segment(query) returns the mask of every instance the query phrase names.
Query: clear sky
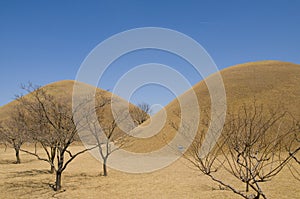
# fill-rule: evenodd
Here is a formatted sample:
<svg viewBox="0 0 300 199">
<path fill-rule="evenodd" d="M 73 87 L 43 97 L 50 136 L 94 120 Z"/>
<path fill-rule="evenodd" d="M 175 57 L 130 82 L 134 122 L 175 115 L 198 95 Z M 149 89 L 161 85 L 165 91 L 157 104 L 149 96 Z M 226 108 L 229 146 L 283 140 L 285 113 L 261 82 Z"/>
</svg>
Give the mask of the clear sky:
<svg viewBox="0 0 300 199">
<path fill-rule="evenodd" d="M 162 27 L 177 30 L 193 38 L 206 49 L 220 69 L 239 63 L 261 60 L 279 60 L 300 63 L 300 1 L 295 0 L 267 1 L 237 1 L 165 0 L 118 0 L 97 1 L 89 0 L 53 0 L 49 1 L 31 0 L 0 0 L 0 42 L 1 92 L 0 105 L 4 105 L 13 99 L 15 94 L 21 93 L 20 84 L 30 81 L 35 84 L 42 85 L 65 79 L 75 79 L 77 71 L 85 58 L 92 49 L 102 41 L 115 34 L 129 29 L 143 27 Z M 104 89 L 112 89 L 117 78 L 132 67 L 142 63 L 156 62 L 170 65 L 182 73 L 194 84 L 201 80 L 185 62 L 177 57 L 163 52 L 145 50 L 120 58 L 106 75 L 106 81 L 98 85 Z M 151 104 L 157 103 L 165 105 L 175 97 L 172 93 L 165 89 L 153 85 L 149 85 L 140 89 L 132 96 L 131 101 L 135 103 L 147 101 Z"/>
</svg>

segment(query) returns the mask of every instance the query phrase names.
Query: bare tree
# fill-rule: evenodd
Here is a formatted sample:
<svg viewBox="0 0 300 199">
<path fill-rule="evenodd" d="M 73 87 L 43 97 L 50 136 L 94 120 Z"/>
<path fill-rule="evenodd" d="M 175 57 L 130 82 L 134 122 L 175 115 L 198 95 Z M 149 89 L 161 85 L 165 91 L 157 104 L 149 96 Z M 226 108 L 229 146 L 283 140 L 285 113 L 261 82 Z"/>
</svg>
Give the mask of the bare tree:
<svg viewBox="0 0 300 199">
<path fill-rule="evenodd" d="M 43 89 L 37 86 L 33 86 L 30 82 L 28 85 L 22 85 L 21 88 L 32 95 L 33 97 L 29 99 L 23 96 L 16 96 L 16 99 L 27 113 L 26 115 L 27 126 L 30 125 L 30 129 L 28 126 L 27 129 L 28 141 L 35 144 L 35 153 L 37 153 L 37 144 L 41 145 L 45 153 L 47 158 L 50 165 L 50 173 L 55 173 L 54 162 L 56 154 L 57 144 L 58 141 L 55 135 L 55 131 L 52 126 L 49 122 L 46 115 L 45 116 L 45 111 L 43 107 L 50 107 L 54 100 L 54 96 L 50 95 Z"/>
<path fill-rule="evenodd" d="M 298 154 L 300 153 L 300 122 L 298 121 L 294 118 L 296 129 L 294 134 L 291 140 L 292 140 L 286 147 L 286 149 L 289 154 L 293 159 L 294 160 L 289 163 L 288 167 L 292 174 L 296 179 L 300 181 L 300 169 L 299 171 L 300 165 L 300 159 Z"/>
<path fill-rule="evenodd" d="M 141 103 L 139 104 L 135 107 L 133 108 L 131 112 L 131 116 L 133 119 L 136 125 L 139 125 L 146 121 L 148 118 L 149 120 L 149 115 L 151 112 L 151 108 L 149 104 L 145 103 Z"/>
<path fill-rule="evenodd" d="M 73 154 L 70 149 L 71 144 L 78 140 L 77 133 L 83 128 L 82 123 L 80 125 L 78 120 L 74 121 L 74 112 L 78 111 L 82 111 L 82 107 L 85 103 L 79 104 L 80 107 L 76 107 L 72 113 L 71 105 L 61 101 L 50 94 L 44 88 L 34 87 L 31 84 L 25 89 L 31 93 L 31 98 L 19 97 L 19 100 L 27 109 L 31 126 L 34 126 L 33 130 L 41 132 L 40 136 L 34 136 L 34 139 L 42 145 L 46 152 L 47 158 L 43 157 L 34 150 L 34 152 L 22 149 L 20 150 L 36 157 L 40 160 L 46 161 L 51 165 L 51 169 L 54 169 L 56 176 L 55 184 L 53 187 L 55 191 L 61 190 L 61 183 L 62 173 L 73 160 L 79 155 L 95 147 L 83 149 Z M 57 159 L 56 164 L 55 165 L 54 157 Z M 48 150 L 50 147 L 50 153 Z"/>
<path fill-rule="evenodd" d="M 130 115 L 125 111 L 125 107 L 119 107 L 119 111 L 113 113 L 111 112 L 109 113 L 105 112 L 106 108 L 104 107 L 111 103 L 111 100 L 119 100 L 117 99 L 109 98 L 105 98 L 100 94 L 97 100 L 97 104 L 95 108 L 97 114 L 96 118 L 92 117 L 92 114 L 86 114 L 86 128 L 85 135 L 82 134 L 81 138 L 85 137 L 84 139 L 88 140 L 92 145 L 98 146 L 99 155 L 102 160 L 102 164 L 103 176 L 108 176 L 107 165 L 107 161 L 110 155 L 114 152 L 126 146 L 129 146 L 131 140 L 129 135 L 121 130 L 118 126 L 122 123 L 123 129 L 124 127 L 127 132 L 134 128 L 134 125 L 130 125 L 130 122 L 126 123 L 128 120 Z"/>
<path fill-rule="evenodd" d="M 0 125 L 0 144 L 4 145 L 6 150 L 7 147 L 6 141 L 3 131 L 3 123 L 1 120 Z"/>
<path fill-rule="evenodd" d="M 1 121 L 0 126 L 1 139 L 6 145 L 12 147 L 15 151 L 16 160 L 16 164 L 20 164 L 21 163 L 20 154 L 20 149 L 23 144 L 28 140 L 27 127 L 26 121 L 25 118 L 26 117 L 22 108 L 18 106 L 16 106 L 12 112 L 9 118 L 3 121 Z"/>
<path fill-rule="evenodd" d="M 224 134 L 226 141 L 226 148 L 222 150 L 225 158 L 224 168 L 237 179 L 245 184 L 245 189 L 246 193 L 251 189 L 255 194 L 255 198 L 264 197 L 262 198 L 267 198 L 260 186 L 261 183 L 272 180 L 273 177 L 279 173 L 291 158 L 289 155 L 283 153 L 285 144 L 290 141 L 290 135 L 295 131 L 294 126 L 285 126 L 288 115 L 286 111 L 278 109 L 265 111 L 262 105 L 259 106 L 255 104 L 249 106 L 245 105 L 239 110 L 237 114 L 229 114 L 229 120 L 224 129 Z"/>
<path fill-rule="evenodd" d="M 266 109 L 261 105 L 257 105 L 255 101 L 253 104 L 249 105 L 244 104 L 239 110 L 230 112 L 227 116 L 227 120 L 223 129 L 219 128 L 213 129 L 215 131 L 223 130 L 221 136 L 215 146 L 210 146 L 207 152 L 203 154 L 203 141 L 205 137 L 205 132 L 209 125 L 213 125 L 213 122 L 207 117 L 201 122 L 203 132 L 199 132 L 199 134 L 189 150 L 189 154 L 184 154 L 202 173 L 208 176 L 214 181 L 244 198 L 268 198 L 261 187 L 261 183 L 269 181 L 281 171 L 288 163 L 292 158 L 292 156 L 284 152 L 284 147 L 290 142 L 291 136 L 295 131 L 295 126 L 290 122 L 285 122 L 290 120 L 287 113 L 283 108 L 279 107 L 275 109 Z M 240 186 L 235 186 L 233 182 L 219 176 L 218 172 L 225 172 L 234 178 L 238 182 L 242 182 L 245 186 L 243 191 Z"/>
</svg>

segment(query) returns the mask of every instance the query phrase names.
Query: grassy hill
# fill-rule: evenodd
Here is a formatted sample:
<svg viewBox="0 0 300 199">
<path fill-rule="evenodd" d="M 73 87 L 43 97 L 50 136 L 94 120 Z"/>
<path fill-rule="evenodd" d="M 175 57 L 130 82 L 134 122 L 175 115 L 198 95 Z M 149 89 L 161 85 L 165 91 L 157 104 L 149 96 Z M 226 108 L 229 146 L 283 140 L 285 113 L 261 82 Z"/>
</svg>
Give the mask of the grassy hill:
<svg viewBox="0 0 300 199">
<path fill-rule="evenodd" d="M 241 64 L 223 69 L 220 73 L 223 79 L 226 92 L 227 106 L 228 110 L 236 108 L 243 103 L 248 103 L 252 102 L 254 98 L 259 102 L 267 106 L 281 103 L 298 118 L 300 118 L 300 87 L 298 86 L 300 81 L 300 65 L 286 62 L 274 61 L 260 61 Z M 130 148 L 131 151 L 142 152 L 157 150 L 163 146 L 175 136 L 176 131 L 171 127 L 170 123 L 173 122 L 179 124 L 179 120 L 175 113 L 180 113 L 180 107 L 177 99 L 175 99 L 163 109 L 142 125 L 133 130 L 133 134 L 149 134 L 148 138 L 137 138 L 134 143 Z M 192 90 L 196 93 L 201 111 L 210 107 L 210 95 L 204 80 L 195 85 L 183 95 L 179 96 L 185 102 L 184 106 L 193 111 L 193 106 L 190 102 Z M 70 80 L 56 82 L 42 87 L 62 102 L 69 103 L 72 101 L 72 96 L 74 81 Z M 7 117 L 12 109 L 18 102 L 14 101 L 0 108 L 0 119 L 8 118 Z M 106 121 L 111 121 L 112 117 L 111 112 L 111 108 L 108 104 L 105 108 Z M 97 88 L 97 92 L 101 93 L 101 95 L 111 99 L 112 93 Z M 120 104 L 124 104 L 128 105 L 128 102 L 116 96 L 113 96 L 120 100 Z M 85 95 L 84 89 L 77 95 Z M 85 84 L 79 83 L 88 88 L 94 88 Z M 130 104 L 130 109 L 134 109 L 134 105 Z M 207 78 L 213 78 L 215 74 Z M 151 135 L 157 131 L 157 134 Z M 26 97 L 30 97 L 29 93 Z M 163 127 L 160 129 L 160 124 Z"/>
<path fill-rule="evenodd" d="M 121 98 L 109 92 L 92 86 L 84 83 L 78 82 L 71 80 L 65 80 L 46 85 L 40 88 L 53 97 L 54 97 L 55 102 L 58 102 L 62 104 L 66 104 L 70 110 L 70 114 L 72 110 L 72 98 L 75 99 L 78 97 L 83 99 L 92 94 L 91 92 L 95 92 L 95 106 L 99 106 L 103 101 L 106 101 L 104 106 L 98 109 L 97 110 L 98 117 L 100 124 L 102 128 L 106 128 L 110 125 L 113 120 L 113 117 L 111 105 L 111 100 L 114 101 L 115 108 L 114 113 L 121 115 L 125 118 L 127 113 L 123 111 L 129 107 L 130 114 L 134 117 L 138 114 L 134 115 L 135 112 L 138 108 L 132 104 Z M 0 108 L 0 121 L 6 120 L 10 120 L 10 117 L 14 111 L 14 110 L 19 108 L 20 101 L 15 100 L 1 107 Z M 24 96 L 24 98 L 30 101 L 34 97 L 34 93 L 29 93 Z M 76 90 L 76 94 L 74 91 L 75 85 L 78 86 Z M 133 128 L 133 126 L 127 128 Z"/>
<path fill-rule="evenodd" d="M 255 97 L 257 102 L 269 106 L 275 105 L 279 103 L 281 104 L 296 117 L 300 119 L 300 89 L 299 85 L 300 79 L 300 65 L 286 62 L 276 61 L 261 61 L 257 62 L 252 62 L 229 67 L 221 71 L 220 71 L 224 84 L 226 92 L 227 106 L 228 110 L 236 109 L 244 103 L 252 103 Z M 147 139 L 140 139 L 132 150 L 137 151 L 150 151 L 159 149 L 166 144 L 165 140 L 169 141 L 175 136 L 175 130 L 171 127 L 170 122 L 174 121 L 178 123 L 178 117 L 173 113 L 180 112 L 180 107 L 176 99 L 165 107 L 167 117 L 165 125 L 161 131 L 158 134 Z M 195 85 L 188 91 L 179 97 L 185 100 L 187 107 L 189 104 L 192 89 L 196 93 L 201 110 L 203 110 L 210 107 L 210 98 L 208 89 L 204 80 Z M 152 120 L 160 121 L 160 119 L 155 117 L 162 117 L 157 114 L 152 117 Z M 207 78 L 213 78 L 215 74 L 214 74 Z M 150 128 L 148 132 L 152 132 Z"/>
<path fill-rule="evenodd" d="M 55 97 L 55 101 L 56 100 L 62 103 L 71 104 L 72 100 L 73 87 L 75 82 L 76 81 L 70 80 L 64 80 L 62 81 L 56 82 L 40 87 L 43 89 L 49 94 Z M 8 118 L 13 109 L 20 103 L 16 100 L 13 101 L 5 105 L 0 108 L 0 116 L 1 120 Z M 106 97 L 110 97 L 111 93 L 108 92 L 97 88 L 97 92 L 99 92 Z M 82 83 L 78 83 L 81 85 L 86 88 L 93 88 L 92 86 Z M 30 93 L 23 96 L 27 99 L 28 99 L 32 98 L 32 94 Z M 80 95 L 84 95 L 83 91 Z"/>
<path fill-rule="evenodd" d="M 76 197 L 87 198 L 94 198 L 100 195 L 104 198 L 131 198 L 139 196 L 150 198 L 162 197 L 167 198 L 200 198 L 239 198 L 238 196 L 211 181 L 205 176 L 200 174 L 198 170 L 192 168 L 187 159 L 180 159 L 168 167 L 156 172 L 129 175 L 123 172 L 110 169 L 110 176 L 102 179 L 99 175 L 101 165 L 88 153 L 78 156 L 65 172 L 63 180 L 63 185 L 66 190 L 55 193 L 48 187 L 53 178 L 45 169 L 48 165 L 27 154 L 21 154 L 25 164 L 13 164 L 14 151 L 10 148 L 4 151 L 4 146 L 0 146 L 0 169 L 6 172 L 0 172 L 0 198 L 28 198 L 29 194 L 33 198 L 49 198 L 53 197 L 62 198 L 72 198 Z M 269 106 L 280 102 L 297 117 L 300 118 L 300 88 L 298 87 L 300 79 L 300 65 L 276 61 L 261 61 L 234 66 L 220 71 L 225 85 L 228 110 L 233 109 L 244 103 L 252 102 L 254 97 L 257 101 Z M 166 144 L 165 141 L 171 140 L 176 133 L 169 123 L 173 122 L 179 123 L 177 113 L 181 111 L 177 99 L 175 99 L 161 111 L 133 130 L 134 133 L 150 134 L 150 138 L 138 138 L 128 150 L 142 152 L 157 150 Z M 293 177 L 287 167 L 272 180 L 265 183 L 262 187 L 270 198 L 297 198 L 299 194 L 299 182 Z M 201 81 L 179 97 L 184 101 L 183 106 L 192 112 L 194 105 L 191 101 L 191 92 L 195 91 L 198 103 L 202 109 L 210 107 L 209 93 L 205 81 Z M 66 103 L 71 103 L 74 81 L 68 80 L 50 84 L 43 87 L 60 101 Z M 13 109 L 18 103 L 16 100 L 0 108 L 0 119 L 7 119 Z M 224 169 L 220 169 L 220 178 L 228 180 L 235 186 L 242 188 L 240 182 L 231 177 Z M 111 120 L 110 105 L 104 107 L 107 120 Z M 114 95 L 104 90 L 98 89 L 96 91 L 109 98 Z M 82 150 L 82 146 L 71 146 L 75 150 Z M 83 88 L 77 95 L 81 96 L 86 94 Z M 121 105 L 128 102 L 117 97 Z M 87 88 L 94 88 L 88 85 L 83 86 Z M 32 94 L 29 94 L 25 97 L 30 98 Z M 207 78 L 214 78 L 213 74 Z M 162 130 L 158 127 L 162 123 Z M 152 136 L 155 131 L 160 132 Z M 131 104 L 130 109 L 135 108 Z M 26 148 L 34 147 L 30 145 Z"/>
</svg>

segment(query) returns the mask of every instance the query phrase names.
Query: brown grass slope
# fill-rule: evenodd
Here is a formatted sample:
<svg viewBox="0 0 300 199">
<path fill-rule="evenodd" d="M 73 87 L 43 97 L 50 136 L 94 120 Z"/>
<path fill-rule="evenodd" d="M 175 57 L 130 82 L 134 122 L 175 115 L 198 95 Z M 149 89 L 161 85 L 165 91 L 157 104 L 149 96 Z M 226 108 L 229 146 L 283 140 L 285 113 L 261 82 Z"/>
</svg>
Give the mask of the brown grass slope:
<svg viewBox="0 0 300 199">
<path fill-rule="evenodd" d="M 104 100 L 107 101 L 106 105 L 102 108 L 98 110 L 98 114 L 101 118 L 101 125 L 106 126 L 110 124 L 113 118 L 111 106 L 109 100 L 114 100 L 117 108 L 116 108 L 115 112 L 122 112 L 122 110 L 129 108 L 130 113 L 136 110 L 137 107 L 123 99 L 105 90 L 100 89 L 84 83 L 71 80 L 63 80 L 46 85 L 41 88 L 48 94 L 54 97 L 55 101 L 57 101 L 63 104 L 70 106 L 70 110 L 71 112 L 72 97 L 76 98 L 78 97 L 83 99 L 87 96 L 92 94 L 92 92 L 96 91 L 96 103 Z M 12 113 L 20 103 L 18 100 L 15 100 L 1 107 L 0 108 L 0 121 L 9 120 Z M 24 98 L 29 99 L 33 98 L 33 93 L 29 93 L 24 96 Z M 73 91 L 75 83 L 79 89 L 76 90 L 76 94 Z M 100 114 L 104 116 L 102 117 L 100 115 Z"/>
<path fill-rule="evenodd" d="M 75 81 L 71 80 L 64 80 L 62 81 L 51 83 L 42 87 L 41 88 L 45 90 L 48 93 L 52 95 L 61 102 L 66 103 L 70 103 L 72 100 L 73 84 L 74 86 Z M 7 118 L 13 110 L 19 103 L 17 100 L 15 100 L 5 105 L 0 108 L 0 118 L 3 119 Z M 31 94 L 26 94 L 25 97 L 26 98 L 28 99 L 32 97 Z"/>
<path fill-rule="evenodd" d="M 50 94 L 55 97 L 55 100 L 57 100 L 62 103 L 70 104 L 72 100 L 73 86 L 75 82 L 76 81 L 70 80 L 64 80 L 57 82 L 51 83 L 42 87 L 41 88 L 45 90 L 48 94 Z M 16 100 L 13 101 L 5 105 L 0 108 L 0 119 L 3 120 L 8 118 L 13 110 L 19 105 L 19 102 Z M 30 93 L 23 96 L 27 99 L 28 99 L 32 98 L 32 94 Z M 81 83 L 84 86 L 89 87 L 88 85 Z M 109 96 L 109 93 L 104 94 Z M 99 89 L 99 91 L 101 91 L 102 92 L 103 91 Z"/>
<path fill-rule="evenodd" d="M 265 106 L 272 106 L 280 103 L 298 118 L 300 118 L 300 88 L 299 84 L 300 80 L 300 65 L 286 62 L 276 61 L 260 61 L 236 65 L 220 71 L 224 84 L 226 92 L 227 106 L 228 110 L 236 109 L 244 103 L 253 103 L 254 97 L 258 104 L 262 103 Z M 142 152 L 156 150 L 160 148 L 166 144 L 165 140 L 170 140 L 174 137 L 175 133 L 174 129 L 170 126 L 170 122 L 174 121 L 178 122 L 178 117 L 174 115 L 174 112 L 180 112 L 180 107 L 176 99 L 165 107 L 165 111 L 167 112 L 167 121 L 163 129 L 156 135 L 147 139 L 141 139 L 136 144 L 133 150 Z M 203 110 L 210 107 L 210 98 L 208 89 L 204 80 L 191 87 L 193 88 L 179 97 L 183 99 L 189 104 L 189 100 L 192 89 L 194 90 L 197 96 L 200 109 Z M 215 74 L 214 74 L 207 78 L 213 78 Z M 151 119 L 157 117 L 157 114 Z"/>
<path fill-rule="evenodd" d="M 230 67 L 220 71 L 224 84 L 226 92 L 227 106 L 229 110 L 236 108 L 243 103 L 252 102 L 254 98 L 260 103 L 267 105 L 265 106 L 281 103 L 298 118 L 300 118 L 300 89 L 299 85 L 300 79 L 300 65 L 286 62 L 276 61 L 262 61 L 258 62 L 251 62 Z M 131 151 L 140 152 L 152 151 L 160 148 L 173 138 L 176 132 L 170 125 L 170 122 L 178 122 L 178 117 L 173 114 L 180 111 L 180 107 L 176 99 L 170 103 L 164 109 L 167 114 L 165 125 L 156 135 L 149 138 L 138 138 L 130 148 Z M 196 93 L 201 111 L 210 106 L 210 95 L 204 80 L 195 85 L 188 91 L 179 97 L 185 101 L 186 107 L 193 111 L 193 108 L 189 102 L 191 96 L 190 93 L 192 90 Z M 63 102 L 71 103 L 74 81 L 70 80 L 66 80 L 47 85 L 42 88 L 44 88 Z M 136 132 L 141 132 L 145 134 L 152 133 L 156 122 L 160 120 L 161 112 L 155 115 L 141 127 L 135 129 Z M 6 118 L 17 102 L 14 101 L 0 108 L 0 119 Z M 107 121 L 111 121 L 110 106 L 107 106 L 105 110 Z M 111 93 L 97 88 L 97 91 L 108 97 L 112 97 Z M 119 98 L 121 103 L 127 102 Z M 215 74 L 207 78 L 213 78 Z M 78 94 L 84 96 L 84 92 Z M 146 125 L 152 121 L 152 125 Z M 84 86 L 91 87 L 89 85 Z M 134 107 L 132 104 L 130 107 Z"/>
</svg>

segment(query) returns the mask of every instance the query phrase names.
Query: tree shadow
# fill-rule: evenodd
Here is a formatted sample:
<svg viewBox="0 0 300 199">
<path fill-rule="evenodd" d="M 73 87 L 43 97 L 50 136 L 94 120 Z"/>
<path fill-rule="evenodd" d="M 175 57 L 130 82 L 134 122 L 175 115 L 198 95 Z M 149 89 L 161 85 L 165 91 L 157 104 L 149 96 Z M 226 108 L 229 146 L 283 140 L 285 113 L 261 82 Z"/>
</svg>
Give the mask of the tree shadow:
<svg viewBox="0 0 300 199">
<path fill-rule="evenodd" d="M 16 161 L 14 160 L 4 159 L 0 159 L 0 164 L 16 164 Z"/>
<path fill-rule="evenodd" d="M 17 160 L 5 159 L 0 159 L 0 165 L 2 165 L 9 164 L 7 165 L 12 164 L 17 164 L 16 161 Z M 33 162 L 37 160 L 34 159 L 29 159 L 31 160 L 26 160 L 22 161 L 22 159 L 20 165 L 23 164 Z"/>
<path fill-rule="evenodd" d="M 5 183 L 6 190 L 11 193 L 16 193 L 21 190 L 23 196 L 26 195 L 30 196 L 33 191 L 36 193 L 38 192 L 40 196 L 43 195 L 48 195 L 53 194 L 53 190 L 49 188 L 50 186 L 48 182 L 35 181 L 31 180 L 27 180 L 25 181 L 18 181 Z"/>
<path fill-rule="evenodd" d="M 50 174 L 50 171 L 48 170 L 40 170 L 35 169 L 31 170 L 25 171 L 12 172 L 10 176 L 11 177 L 32 177 L 37 175 L 46 174 Z"/>
</svg>

